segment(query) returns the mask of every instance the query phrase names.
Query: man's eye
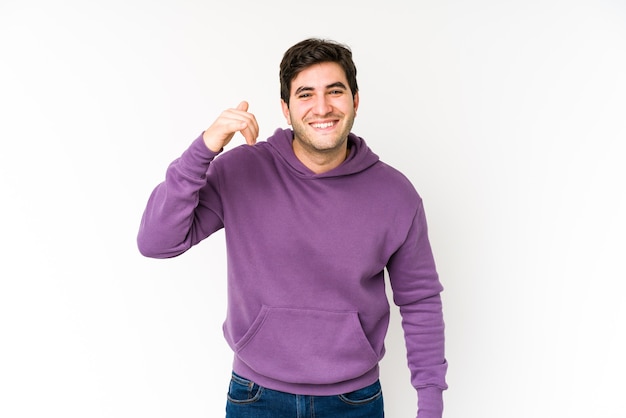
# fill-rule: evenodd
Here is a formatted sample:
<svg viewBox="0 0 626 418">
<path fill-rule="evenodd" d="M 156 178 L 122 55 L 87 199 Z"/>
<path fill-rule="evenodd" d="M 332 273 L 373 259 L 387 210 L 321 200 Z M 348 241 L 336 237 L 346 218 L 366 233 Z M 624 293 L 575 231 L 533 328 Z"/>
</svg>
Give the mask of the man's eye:
<svg viewBox="0 0 626 418">
<path fill-rule="evenodd" d="M 298 94 L 298 98 L 306 98 L 311 97 L 311 94 L 309 93 L 303 93 L 299 95 Z"/>
<path fill-rule="evenodd" d="M 343 94 L 343 90 L 333 90 L 329 92 L 331 93 L 329 94 L 334 95 L 339 95 Z"/>
</svg>

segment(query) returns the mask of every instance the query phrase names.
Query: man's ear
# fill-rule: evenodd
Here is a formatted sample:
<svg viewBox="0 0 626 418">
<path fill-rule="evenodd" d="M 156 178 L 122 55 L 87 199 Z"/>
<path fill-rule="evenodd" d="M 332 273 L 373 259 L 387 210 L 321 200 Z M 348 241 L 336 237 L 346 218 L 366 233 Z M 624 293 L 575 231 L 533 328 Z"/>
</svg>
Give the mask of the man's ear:
<svg viewBox="0 0 626 418">
<path fill-rule="evenodd" d="M 291 121 L 290 116 L 288 104 L 282 99 L 281 100 L 281 105 L 283 113 L 288 125 L 291 125 Z"/>
<path fill-rule="evenodd" d="M 358 108 L 359 102 L 359 94 L 358 92 L 354 94 L 354 98 L 353 99 L 355 115 Z"/>
</svg>

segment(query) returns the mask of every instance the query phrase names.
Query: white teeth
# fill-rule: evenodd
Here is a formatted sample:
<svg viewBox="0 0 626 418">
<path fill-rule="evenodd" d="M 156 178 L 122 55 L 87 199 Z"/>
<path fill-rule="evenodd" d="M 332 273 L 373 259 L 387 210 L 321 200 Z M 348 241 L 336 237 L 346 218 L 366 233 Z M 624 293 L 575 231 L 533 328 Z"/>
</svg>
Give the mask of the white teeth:
<svg viewBox="0 0 626 418">
<path fill-rule="evenodd" d="M 312 124 L 313 127 L 323 129 L 323 128 L 327 128 L 333 126 L 333 122 L 326 122 L 328 123 L 324 123 Z"/>
</svg>

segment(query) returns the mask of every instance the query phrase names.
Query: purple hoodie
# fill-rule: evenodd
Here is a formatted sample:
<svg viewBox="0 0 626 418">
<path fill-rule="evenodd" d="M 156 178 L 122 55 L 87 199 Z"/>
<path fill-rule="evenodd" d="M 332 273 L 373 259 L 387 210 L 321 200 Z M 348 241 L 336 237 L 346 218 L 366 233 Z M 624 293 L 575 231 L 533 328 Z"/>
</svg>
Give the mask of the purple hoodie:
<svg viewBox="0 0 626 418">
<path fill-rule="evenodd" d="M 442 291 L 428 239 L 426 221 L 421 199 L 408 179 L 398 171 L 379 160 L 360 137 L 349 134 L 349 156 L 340 166 L 322 174 L 314 174 L 296 158 L 292 148 L 293 131 L 278 129 L 268 140 L 252 146 L 242 145 L 218 156 L 206 147 L 201 136 L 168 168 L 165 181 L 157 186 L 150 197 L 143 216 L 138 236 L 138 248 L 144 256 L 160 258 L 177 256 L 218 230 L 224 228 L 228 258 L 228 310 L 223 334 L 234 353 L 233 371 L 265 387 L 298 394 L 331 395 L 352 391 L 373 383 L 379 376 L 378 364 L 385 352 L 384 343 L 390 315 L 384 280 L 384 269 L 388 271 L 395 303 L 400 307 L 412 384 L 418 390 L 419 418 L 440 417 L 447 364 L 444 355 L 444 326 L 440 295 Z"/>
</svg>

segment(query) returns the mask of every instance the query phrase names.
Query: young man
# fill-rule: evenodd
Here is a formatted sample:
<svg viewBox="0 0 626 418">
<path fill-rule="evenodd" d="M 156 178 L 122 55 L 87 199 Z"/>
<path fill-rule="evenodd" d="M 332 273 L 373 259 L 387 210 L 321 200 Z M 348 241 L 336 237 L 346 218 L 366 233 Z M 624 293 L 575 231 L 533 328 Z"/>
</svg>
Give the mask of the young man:
<svg viewBox="0 0 626 418">
<path fill-rule="evenodd" d="M 142 255 L 158 258 L 175 257 L 224 227 L 228 257 L 228 307 L 223 334 L 235 354 L 226 410 L 227 418 L 252 417 L 384 417 L 378 365 L 383 356 L 390 311 L 385 291 L 384 270 L 388 271 L 394 302 L 400 307 L 413 386 L 418 390 L 418 418 L 440 418 L 447 363 L 444 356 L 444 326 L 440 294 L 442 290 L 431 250 L 421 198 L 404 175 L 379 160 L 362 139 L 351 132 L 359 103 L 356 69 L 349 48 L 333 41 L 306 39 L 287 50 L 280 65 L 281 100 L 284 116 L 293 129 L 277 129 L 268 140 L 257 143 L 258 125 L 246 102 L 223 112 L 167 170 L 165 181 L 157 186 L 148 200 L 137 239 Z M 247 143 L 220 154 L 237 132 L 242 134 Z"/>
</svg>

